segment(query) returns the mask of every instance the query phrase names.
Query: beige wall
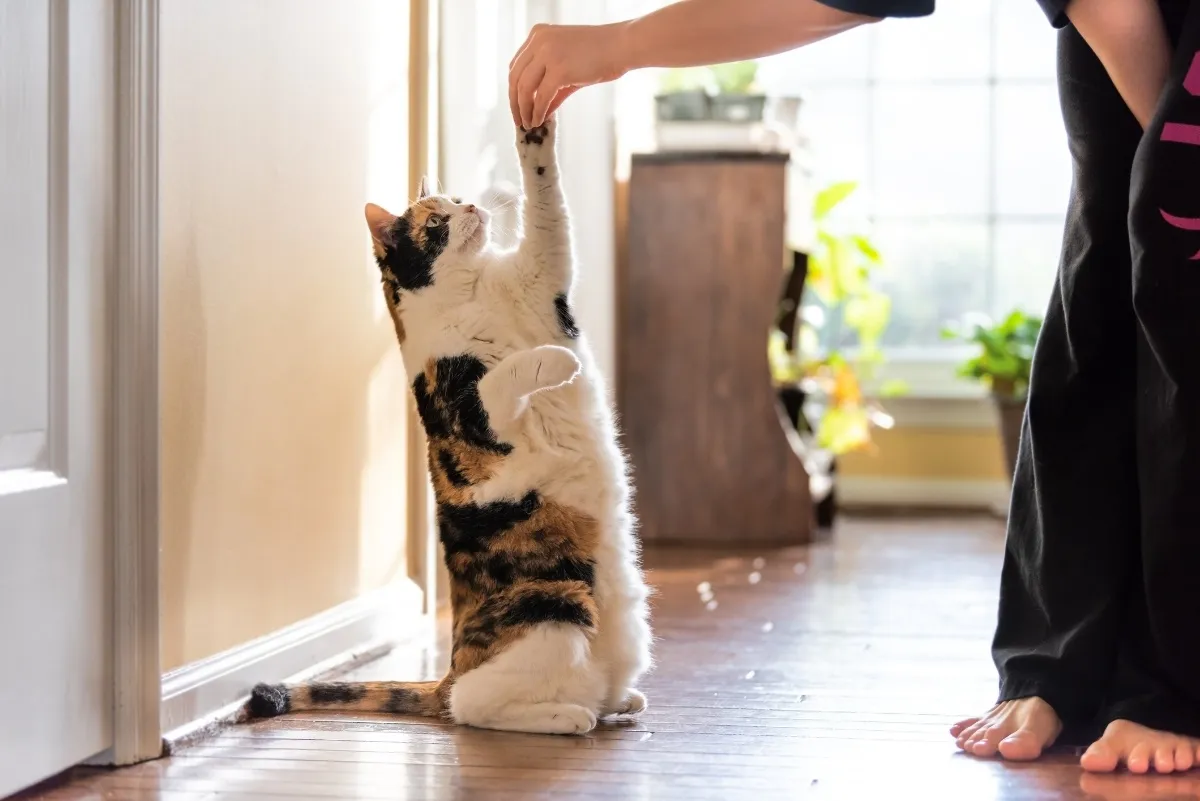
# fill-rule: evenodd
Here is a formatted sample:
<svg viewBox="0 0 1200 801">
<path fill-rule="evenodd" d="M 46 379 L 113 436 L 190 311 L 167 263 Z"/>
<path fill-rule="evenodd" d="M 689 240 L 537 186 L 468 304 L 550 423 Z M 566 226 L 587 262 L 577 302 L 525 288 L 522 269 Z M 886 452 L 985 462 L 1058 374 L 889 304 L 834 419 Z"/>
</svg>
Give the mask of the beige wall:
<svg viewBox="0 0 1200 801">
<path fill-rule="evenodd" d="M 395 0 L 173 0 L 162 4 L 162 127 L 163 663 L 168 670 L 276 630 L 405 575 L 405 381 L 393 330 L 380 296 L 361 211 L 366 200 L 402 207 L 407 189 L 408 3 Z"/>
<path fill-rule="evenodd" d="M 839 474 L 845 476 L 917 480 L 1006 481 L 1008 476 L 1005 466 L 1002 441 L 996 428 L 953 428 L 899 427 L 892 430 L 877 430 L 873 433 L 876 449 L 847 455 L 839 460 Z"/>
</svg>

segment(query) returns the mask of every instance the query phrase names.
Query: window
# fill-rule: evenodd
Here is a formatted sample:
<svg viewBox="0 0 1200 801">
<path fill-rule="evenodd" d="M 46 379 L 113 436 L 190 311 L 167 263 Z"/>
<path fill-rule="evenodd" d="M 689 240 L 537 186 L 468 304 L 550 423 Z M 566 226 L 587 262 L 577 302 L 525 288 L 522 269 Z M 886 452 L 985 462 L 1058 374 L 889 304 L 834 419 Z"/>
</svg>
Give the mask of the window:
<svg viewBox="0 0 1200 801">
<path fill-rule="evenodd" d="M 943 323 L 973 311 L 999 317 L 1015 307 L 1042 314 L 1054 280 L 1070 183 L 1070 160 L 1060 117 L 1055 80 L 1055 33 L 1032 0 L 974 0 L 941 3 L 935 16 L 914 20 L 892 20 L 761 61 L 760 81 L 768 93 L 801 96 L 803 125 L 811 143 L 816 182 L 859 180 L 860 189 L 845 211 L 865 220 L 886 260 L 877 284 L 892 297 L 892 321 L 883 341 L 893 366 L 914 365 L 918 394 L 928 386 L 936 362 L 949 380 L 949 365 L 961 352 L 939 338 Z"/>
<path fill-rule="evenodd" d="M 492 234 L 502 247 L 512 244 L 517 226 L 516 209 L 520 183 L 507 90 L 507 63 L 538 18 L 536 4 L 523 0 L 451 0 L 441 4 L 440 39 L 441 96 L 440 101 L 441 183 L 453 193 L 475 199 L 496 213 Z"/>
</svg>

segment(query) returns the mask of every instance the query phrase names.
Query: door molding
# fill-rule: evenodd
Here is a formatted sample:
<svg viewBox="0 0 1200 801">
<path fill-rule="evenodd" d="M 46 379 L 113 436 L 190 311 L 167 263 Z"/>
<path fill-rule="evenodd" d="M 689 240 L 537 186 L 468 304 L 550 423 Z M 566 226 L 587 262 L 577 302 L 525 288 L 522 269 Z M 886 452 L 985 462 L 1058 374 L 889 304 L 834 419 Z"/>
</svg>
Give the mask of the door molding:
<svg viewBox="0 0 1200 801">
<path fill-rule="evenodd" d="M 161 688 L 159 610 L 159 199 L 158 183 L 159 111 L 158 95 L 159 0 L 125 0 L 116 4 L 117 140 L 116 169 L 116 256 L 111 299 L 113 355 L 110 422 L 111 472 L 109 483 L 114 585 L 114 742 L 112 762 L 120 766 L 159 757 L 164 750 L 160 723 Z"/>
<path fill-rule="evenodd" d="M 212 732 L 217 727 L 242 720 L 249 688 L 256 683 L 299 682 L 316 679 L 328 680 L 403 645 L 417 649 L 433 635 L 432 616 L 408 614 L 421 608 L 424 595 L 414 581 L 402 579 L 264 636 L 166 673 L 162 679 L 162 729 L 169 751 Z"/>
<path fill-rule="evenodd" d="M 409 58 L 409 142 L 408 163 L 409 197 L 416 197 L 421 177 L 428 176 L 436 183 L 438 178 L 440 121 L 439 104 L 439 0 L 410 0 Z M 432 487 L 426 455 L 427 447 L 424 430 L 411 392 L 407 405 L 407 532 L 410 575 L 424 593 L 424 613 L 435 613 L 440 601 L 448 599 L 439 550 L 439 544 L 432 516 Z"/>
</svg>

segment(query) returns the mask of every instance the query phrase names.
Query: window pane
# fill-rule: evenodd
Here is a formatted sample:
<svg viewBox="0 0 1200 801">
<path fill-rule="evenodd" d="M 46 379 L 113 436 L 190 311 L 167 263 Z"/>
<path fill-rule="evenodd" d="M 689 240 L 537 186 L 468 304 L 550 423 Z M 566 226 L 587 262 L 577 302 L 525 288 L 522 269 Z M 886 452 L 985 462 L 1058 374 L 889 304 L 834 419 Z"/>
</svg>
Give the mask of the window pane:
<svg viewBox="0 0 1200 801">
<path fill-rule="evenodd" d="M 1048 220 L 1044 222 L 999 222 L 996 227 L 994 253 L 995 299 L 991 313 L 998 318 L 1017 308 L 1032 314 L 1043 315 L 1050 297 L 1059 259 L 1063 232 L 1063 220 Z"/>
<path fill-rule="evenodd" d="M 868 210 L 869 183 L 868 179 L 870 102 L 871 94 L 866 88 L 813 90 L 803 96 L 800 114 L 800 124 L 803 135 L 808 138 L 813 167 L 813 181 L 817 188 L 833 182 L 848 180 L 859 181 L 860 187 L 843 206 L 844 212 L 856 216 L 864 216 Z"/>
<path fill-rule="evenodd" d="M 832 84 L 865 83 L 869 77 L 871 32 L 865 26 L 840 35 L 788 52 L 760 60 L 759 80 L 768 94 L 803 95 L 808 88 Z"/>
<path fill-rule="evenodd" d="M 879 81 L 896 81 L 965 80 L 986 78 L 989 74 L 991 45 L 990 26 L 991 3 L 986 0 L 956 0 L 955 2 L 939 3 L 937 11 L 933 16 L 911 20 L 889 20 L 886 24 L 873 27 L 877 43 L 873 74 Z"/>
<path fill-rule="evenodd" d="M 876 114 L 872 127 L 875 172 L 871 187 L 875 197 L 875 213 L 883 216 L 954 215 L 984 215 L 988 213 L 989 197 L 988 177 L 990 104 L 987 84 L 950 87 L 882 87 L 874 93 Z"/>
<path fill-rule="evenodd" d="M 945 323 L 968 311 L 986 311 L 988 256 L 988 231 L 986 222 L 918 222 L 907 221 L 879 221 L 875 227 L 875 242 L 885 261 L 885 266 L 876 273 L 876 286 L 892 299 L 892 318 L 883 340 L 884 346 L 910 348 L 944 346 L 939 334 Z"/>
<path fill-rule="evenodd" d="M 999 79 L 1028 78 L 1053 80 L 1055 75 L 1056 51 L 1056 33 L 1035 2 L 1028 0 L 993 0 L 996 4 L 996 50 L 995 54 L 996 74 Z"/>
<path fill-rule="evenodd" d="M 996 90 L 996 198 L 998 215 L 1063 214 L 1069 196 L 1071 180 L 1071 165 L 1056 90 L 1053 86 L 1023 85 L 1011 86 L 1001 85 Z"/>
</svg>

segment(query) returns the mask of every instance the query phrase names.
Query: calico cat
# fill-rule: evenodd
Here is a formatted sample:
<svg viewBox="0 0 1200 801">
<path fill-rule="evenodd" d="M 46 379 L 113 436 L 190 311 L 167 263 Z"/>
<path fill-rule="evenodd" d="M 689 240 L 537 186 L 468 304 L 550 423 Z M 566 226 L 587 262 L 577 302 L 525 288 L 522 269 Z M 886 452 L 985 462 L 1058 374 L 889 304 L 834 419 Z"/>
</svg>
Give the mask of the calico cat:
<svg viewBox="0 0 1200 801">
<path fill-rule="evenodd" d="M 517 147 L 524 177 L 523 238 L 515 250 L 501 252 L 489 247 L 488 212 L 458 199 L 432 195 L 423 181 L 418 199 L 398 217 L 371 203 L 365 210 L 383 286 L 428 441 L 428 457 L 437 503 L 437 523 L 449 572 L 453 617 L 453 648 L 449 673 L 441 681 L 258 685 L 248 706 L 252 716 L 267 717 L 298 710 L 329 709 L 425 715 L 477 727 L 537 733 L 585 733 L 603 716 L 640 713 L 647 701 L 634 685 L 650 664 L 650 629 L 626 467 L 602 380 L 570 307 L 573 261 L 570 227 L 555 151 L 556 123 L 552 118 L 542 128 L 517 131 Z"/>
</svg>

